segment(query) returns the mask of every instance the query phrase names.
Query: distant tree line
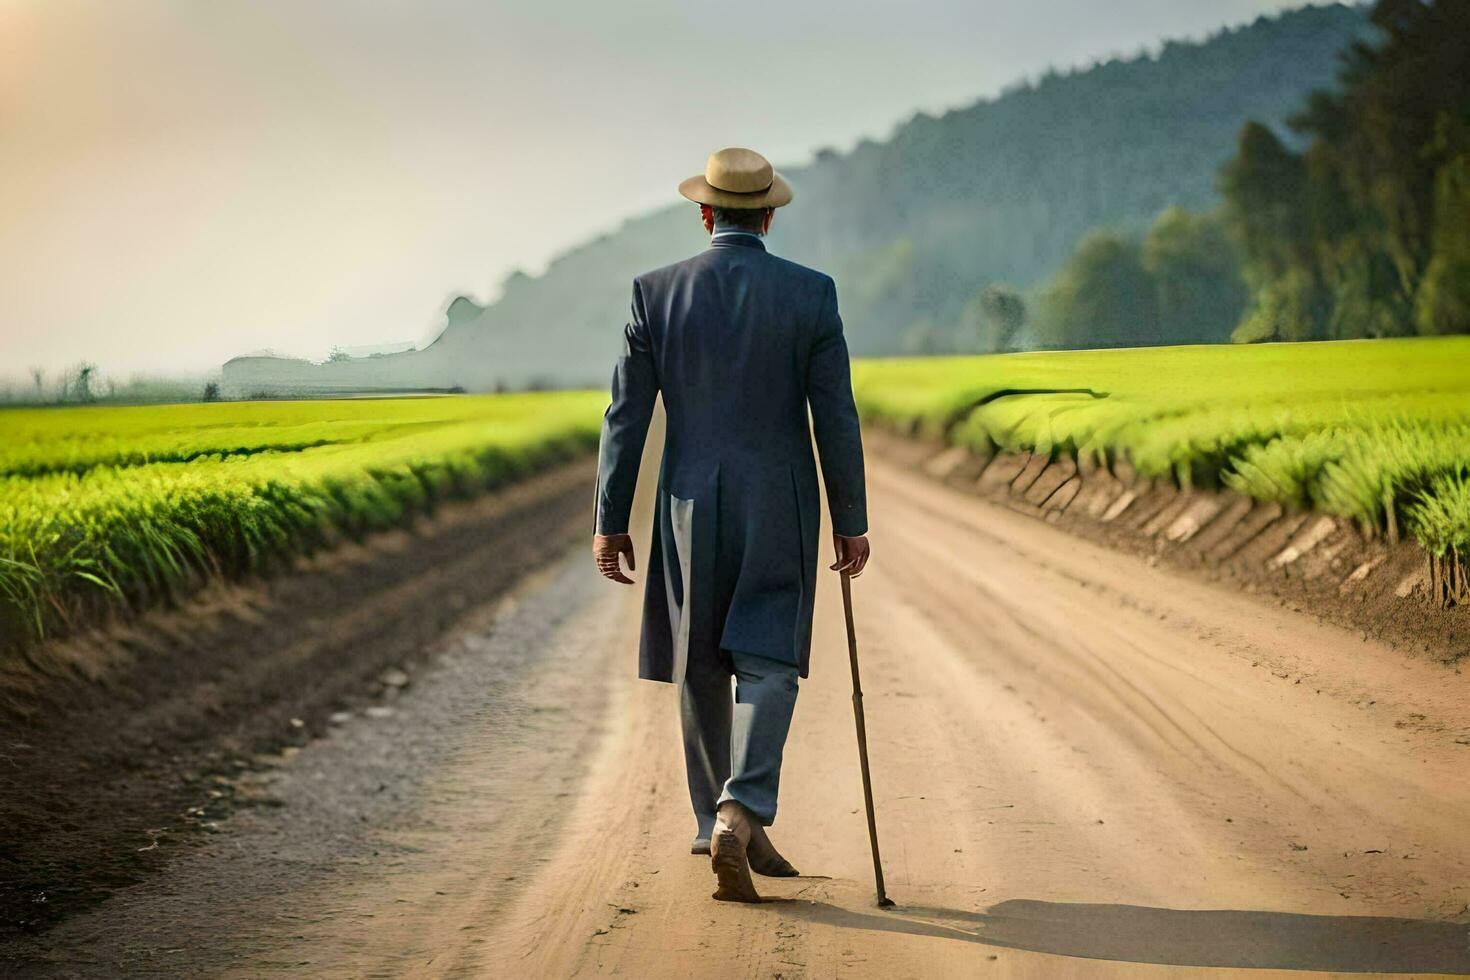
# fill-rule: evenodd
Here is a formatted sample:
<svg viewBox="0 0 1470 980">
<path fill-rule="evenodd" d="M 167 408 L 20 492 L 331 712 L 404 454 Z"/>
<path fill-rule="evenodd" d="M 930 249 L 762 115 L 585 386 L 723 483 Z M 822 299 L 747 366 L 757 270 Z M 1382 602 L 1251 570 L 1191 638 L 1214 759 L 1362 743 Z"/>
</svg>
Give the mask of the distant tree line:
<svg viewBox="0 0 1470 980">
<path fill-rule="evenodd" d="M 31 367 L 23 378 L 0 378 L 0 405 L 27 406 L 106 404 L 140 404 L 170 402 L 217 401 L 220 396 L 219 383 L 211 379 L 176 378 L 135 376 L 122 381 L 101 371 L 94 362 L 80 361 L 66 368 L 50 371 L 38 366 Z"/>
<path fill-rule="evenodd" d="M 1120 232 L 1094 231 L 1080 242 L 1071 259 L 1041 293 L 1039 314 L 1031 339 L 1032 347 L 1118 347 L 1186 343 L 1215 343 L 1228 341 L 1250 298 L 1241 271 L 1241 255 L 1218 213 L 1198 214 L 1177 207 L 1164 210 L 1141 241 Z"/>
<path fill-rule="evenodd" d="M 22 402 L 38 404 L 55 403 L 87 404 L 110 394 L 117 387 L 112 380 L 101 378 L 96 364 L 85 360 L 51 373 L 39 366 L 31 366 L 24 381 L 0 381 L 0 399 L 9 402 Z"/>
</svg>

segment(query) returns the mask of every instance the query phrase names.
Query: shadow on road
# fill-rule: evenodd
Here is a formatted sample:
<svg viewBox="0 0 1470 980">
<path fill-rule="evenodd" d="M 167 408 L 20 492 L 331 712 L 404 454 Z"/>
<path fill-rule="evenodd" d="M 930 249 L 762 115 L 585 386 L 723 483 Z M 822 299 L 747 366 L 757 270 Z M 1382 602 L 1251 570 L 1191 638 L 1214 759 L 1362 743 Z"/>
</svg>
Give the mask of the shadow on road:
<svg viewBox="0 0 1470 980">
<path fill-rule="evenodd" d="M 1470 924 L 1368 916 L 1335 916 L 1235 910 L 1181 910 L 1123 905 L 1010 900 L 980 912 L 933 907 L 900 905 L 890 912 L 860 912 L 821 902 L 780 903 L 782 913 L 834 926 L 967 941 L 992 946 L 1068 956 L 1152 964 L 1209 967 L 1296 969 L 1324 971 L 1470 974 Z"/>
</svg>

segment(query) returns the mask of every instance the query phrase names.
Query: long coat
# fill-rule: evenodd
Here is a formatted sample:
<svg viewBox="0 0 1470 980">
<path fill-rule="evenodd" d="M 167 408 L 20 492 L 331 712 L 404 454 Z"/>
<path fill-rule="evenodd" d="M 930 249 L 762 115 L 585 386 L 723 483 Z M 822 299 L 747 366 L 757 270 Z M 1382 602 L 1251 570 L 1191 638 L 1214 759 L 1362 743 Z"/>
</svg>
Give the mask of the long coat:
<svg viewBox="0 0 1470 980">
<path fill-rule="evenodd" d="M 819 546 L 820 502 L 811 436 L 815 434 L 834 532 L 848 537 L 867 531 L 863 459 L 859 424 L 851 390 L 849 358 L 831 277 L 769 254 L 754 235 L 719 235 L 704 253 L 634 279 L 631 311 L 602 429 L 596 502 L 596 530 L 602 534 L 626 533 L 641 455 L 656 396 L 662 392 L 667 422 L 645 591 L 639 673 L 644 679 L 679 682 L 691 658 L 718 657 L 722 648 L 794 664 L 807 676 Z"/>
</svg>

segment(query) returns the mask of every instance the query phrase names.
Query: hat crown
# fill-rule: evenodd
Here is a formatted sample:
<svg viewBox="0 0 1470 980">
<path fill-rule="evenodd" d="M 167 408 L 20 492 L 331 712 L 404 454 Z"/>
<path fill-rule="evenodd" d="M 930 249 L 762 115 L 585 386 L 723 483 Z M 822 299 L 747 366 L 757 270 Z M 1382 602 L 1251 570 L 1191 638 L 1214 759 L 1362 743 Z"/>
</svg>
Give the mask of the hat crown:
<svg viewBox="0 0 1470 980">
<path fill-rule="evenodd" d="M 793 198 L 792 188 L 761 154 L 743 147 L 728 147 L 709 155 L 704 173 L 690 177 L 679 184 L 679 193 L 686 199 L 705 206 L 739 209 L 755 209 L 778 208 L 790 203 Z"/>
<path fill-rule="evenodd" d="M 731 193 L 754 193 L 764 191 L 772 186 L 774 175 L 773 167 L 764 156 L 752 150 L 739 147 L 731 147 L 715 151 L 708 159 L 705 174 L 705 178 L 709 185 L 717 189 Z"/>
</svg>

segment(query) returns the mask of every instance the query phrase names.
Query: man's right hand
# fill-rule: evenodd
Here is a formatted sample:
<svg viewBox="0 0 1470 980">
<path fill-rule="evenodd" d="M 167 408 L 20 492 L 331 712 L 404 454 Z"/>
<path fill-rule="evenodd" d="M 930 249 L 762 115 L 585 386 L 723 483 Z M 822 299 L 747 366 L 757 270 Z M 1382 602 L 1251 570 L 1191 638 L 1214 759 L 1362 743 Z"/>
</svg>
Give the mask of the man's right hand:
<svg viewBox="0 0 1470 980">
<path fill-rule="evenodd" d="M 833 538 L 836 561 L 829 568 L 834 571 L 845 572 L 852 578 L 858 577 L 862 572 L 870 555 L 870 547 L 866 536 L 845 537 L 834 533 Z"/>
<path fill-rule="evenodd" d="M 635 584 L 622 572 L 619 558 L 621 554 L 626 556 L 629 570 L 636 570 L 632 538 L 629 534 L 624 533 L 608 535 L 594 534 L 593 549 L 594 557 L 600 574 L 609 580 L 623 584 Z"/>
</svg>

